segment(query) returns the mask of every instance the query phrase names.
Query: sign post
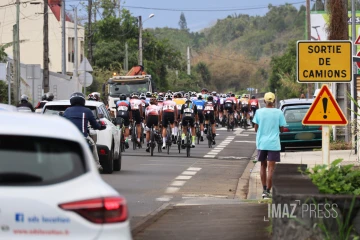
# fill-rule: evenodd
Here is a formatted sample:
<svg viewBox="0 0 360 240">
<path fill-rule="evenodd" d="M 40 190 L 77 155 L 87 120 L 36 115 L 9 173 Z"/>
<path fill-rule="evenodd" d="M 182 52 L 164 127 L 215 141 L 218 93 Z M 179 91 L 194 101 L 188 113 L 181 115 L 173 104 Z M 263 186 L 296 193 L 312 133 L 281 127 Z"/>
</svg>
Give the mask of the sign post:
<svg viewBox="0 0 360 240">
<path fill-rule="evenodd" d="M 302 121 L 302 125 L 315 125 L 322 126 L 322 150 L 323 164 L 330 165 L 330 126 L 335 125 L 347 125 L 348 122 L 331 92 L 326 83 L 332 82 L 343 83 L 351 82 L 353 78 L 353 59 L 352 52 L 353 46 L 351 41 L 298 41 L 297 46 L 297 81 L 300 83 L 324 83 L 311 106 Z"/>
</svg>

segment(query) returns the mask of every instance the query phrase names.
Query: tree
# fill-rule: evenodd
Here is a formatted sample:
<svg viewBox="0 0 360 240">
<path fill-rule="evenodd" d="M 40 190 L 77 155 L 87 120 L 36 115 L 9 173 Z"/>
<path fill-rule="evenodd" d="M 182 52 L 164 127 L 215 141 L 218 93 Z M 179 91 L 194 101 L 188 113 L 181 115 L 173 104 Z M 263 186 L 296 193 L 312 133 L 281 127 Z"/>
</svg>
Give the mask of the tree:
<svg viewBox="0 0 360 240">
<path fill-rule="evenodd" d="M 184 13 L 182 12 L 180 16 L 179 25 L 181 30 L 183 30 L 188 31 L 186 19 Z"/>
<path fill-rule="evenodd" d="M 0 62 L 5 62 L 6 60 L 7 55 L 5 51 L 5 48 L 2 46 L 0 46 Z"/>
</svg>

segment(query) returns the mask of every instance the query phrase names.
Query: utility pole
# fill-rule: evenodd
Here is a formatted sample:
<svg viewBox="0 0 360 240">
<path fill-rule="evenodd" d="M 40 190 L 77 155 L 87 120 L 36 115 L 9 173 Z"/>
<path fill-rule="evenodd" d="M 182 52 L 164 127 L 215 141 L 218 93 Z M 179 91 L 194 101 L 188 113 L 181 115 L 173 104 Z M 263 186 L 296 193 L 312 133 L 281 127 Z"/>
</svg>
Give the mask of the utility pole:
<svg viewBox="0 0 360 240">
<path fill-rule="evenodd" d="M 92 0 L 88 0 L 88 59 L 90 63 L 91 65 L 92 63 L 92 31 L 91 27 L 92 15 Z"/>
<path fill-rule="evenodd" d="M 120 19 L 121 13 L 121 7 L 120 9 L 121 4 L 121 0 L 118 0 L 118 5 L 119 17 Z"/>
<path fill-rule="evenodd" d="M 128 71 L 128 44 L 126 41 L 125 46 L 125 71 Z"/>
<path fill-rule="evenodd" d="M 139 61 L 139 65 L 143 65 L 143 60 L 142 49 L 143 51 L 142 42 L 142 17 L 140 16 L 138 17 L 139 21 L 139 51 L 138 56 L 139 60 L 137 61 Z"/>
<path fill-rule="evenodd" d="M 355 0 L 351 0 L 352 7 L 351 11 L 352 25 L 352 33 L 353 51 L 352 55 L 355 56 L 357 55 L 357 45 L 354 44 L 357 38 L 356 33 L 356 7 Z M 356 140 L 356 136 L 355 138 L 357 131 L 356 132 L 357 122 L 354 122 L 355 118 L 354 110 L 355 111 L 357 112 L 357 108 L 356 103 L 351 102 L 351 121 L 354 125 L 354 133 L 352 136 L 352 143 L 355 148 L 355 153 L 357 153 Z M 356 102 L 357 100 L 356 88 L 356 84 L 357 78 L 356 80 L 355 74 L 357 74 L 357 65 L 354 61 L 353 66 L 353 77 L 354 75 L 352 82 L 350 83 L 351 95 Z"/>
<path fill-rule="evenodd" d="M 66 12 L 65 14 L 66 9 L 66 5 L 65 0 L 62 0 L 61 11 L 62 29 L 62 74 L 66 75 L 66 61 L 67 63 L 66 56 L 66 20 Z M 46 1 L 48 0 L 43 0 Z"/>
<path fill-rule="evenodd" d="M 187 74 L 190 75 L 191 75 L 191 71 L 190 60 L 190 48 L 188 45 L 187 50 Z"/>
<path fill-rule="evenodd" d="M 48 33 L 48 0 L 44 0 L 44 16 L 43 35 L 43 48 L 44 46 L 43 55 L 43 87 L 44 93 L 50 92 L 49 91 L 49 52 Z"/>
<path fill-rule="evenodd" d="M 311 40 L 311 26 L 310 9 L 310 0 L 306 0 L 306 15 L 307 31 L 307 40 Z M 311 84 L 307 83 L 307 93 L 309 99 L 310 97 L 310 85 Z"/>
<path fill-rule="evenodd" d="M 75 44 L 75 48 L 74 65 L 74 71 L 73 76 L 76 77 L 78 76 L 78 33 L 77 12 L 77 7 L 75 7 L 74 10 L 74 30 Z"/>
<path fill-rule="evenodd" d="M 13 27 L 13 59 L 14 65 L 13 63 L 14 71 L 14 79 L 15 85 L 14 83 L 15 90 L 15 94 L 14 99 L 16 104 L 20 99 L 20 74 L 21 76 L 20 69 L 20 51 L 19 30 L 19 25 L 20 5 L 20 1 L 16 0 L 16 23 Z"/>
</svg>

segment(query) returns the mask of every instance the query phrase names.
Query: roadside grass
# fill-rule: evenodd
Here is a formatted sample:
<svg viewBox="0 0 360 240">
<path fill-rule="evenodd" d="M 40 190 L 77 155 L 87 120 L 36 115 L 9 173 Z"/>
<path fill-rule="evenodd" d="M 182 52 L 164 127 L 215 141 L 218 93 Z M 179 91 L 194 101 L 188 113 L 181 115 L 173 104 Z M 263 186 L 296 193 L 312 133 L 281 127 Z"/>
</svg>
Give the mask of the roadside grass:
<svg viewBox="0 0 360 240">
<path fill-rule="evenodd" d="M 340 140 L 336 140 L 338 141 L 334 141 L 330 142 L 330 150 L 350 150 L 354 148 L 352 148 L 352 144 L 351 142 L 347 142 Z M 320 151 L 323 149 L 321 148 L 314 148 L 313 151 Z"/>
</svg>

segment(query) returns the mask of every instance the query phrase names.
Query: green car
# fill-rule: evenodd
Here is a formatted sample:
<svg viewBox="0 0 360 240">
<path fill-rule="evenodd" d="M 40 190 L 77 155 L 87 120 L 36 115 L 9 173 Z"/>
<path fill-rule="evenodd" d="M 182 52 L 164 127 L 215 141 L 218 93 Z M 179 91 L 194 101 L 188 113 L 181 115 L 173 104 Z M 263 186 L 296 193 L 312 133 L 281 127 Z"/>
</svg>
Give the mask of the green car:
<svg viewBox="0 0 360 240">
<path fill-rule="evenodd" d="M 290 104 L 287 106 L 283 105 L 281 110 L 283 111 L 287 124 L 284 128 L 283 133 L 280 133 L 281 151 L 284 152 L 286 147 L 307 147 L 311 148 L 314 147 L 318 147 L 322 145 L 322 130 L 321 126 L 305 126 L 301 123 L 306 114 L 311 104 Z"/>
</svg>

